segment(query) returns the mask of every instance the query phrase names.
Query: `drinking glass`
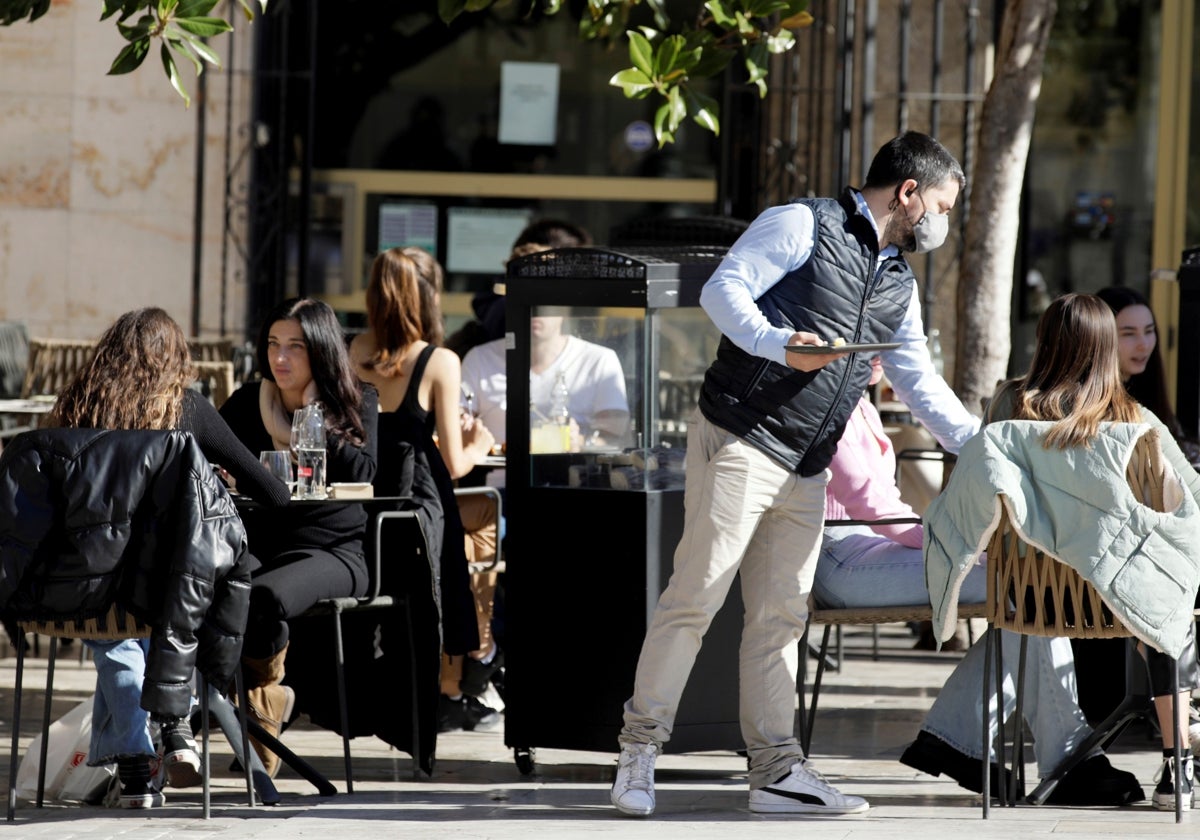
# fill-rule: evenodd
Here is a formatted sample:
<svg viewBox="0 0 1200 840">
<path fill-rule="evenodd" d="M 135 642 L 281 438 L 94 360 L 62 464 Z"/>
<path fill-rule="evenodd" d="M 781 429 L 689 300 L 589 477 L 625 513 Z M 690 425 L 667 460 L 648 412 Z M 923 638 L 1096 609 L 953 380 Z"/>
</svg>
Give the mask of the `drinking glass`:
<svg viewBox="0 0 1200 840">
<path fill-rule="evenodd" d="M 290 494 L 294 494 L 295 488 L 295 480 L 290 452 L 279 450 L 260 451 L 260 461 L 267 470 L 287 486 Z"/>
</svg>

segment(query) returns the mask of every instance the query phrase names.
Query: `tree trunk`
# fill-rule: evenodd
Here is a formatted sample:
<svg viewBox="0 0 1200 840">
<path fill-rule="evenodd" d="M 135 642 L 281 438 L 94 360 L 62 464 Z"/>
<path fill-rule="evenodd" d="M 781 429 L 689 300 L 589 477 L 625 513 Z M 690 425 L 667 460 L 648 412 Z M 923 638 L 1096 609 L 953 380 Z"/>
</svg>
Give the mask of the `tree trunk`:
<svg viewBox="0 0 1200 840">
<path fill-rule="evenodd" d="M 995 60 L 995 74 L 981 109 L 975 170 L 970 181 L 971 209 L 967 225 L 957 295 L 958 322 L 954 387 L 968 410 L 981 411 L 981 400 L 991 396 L 998 381 L 1005 377 L 1011 348 L 1011 306 L 1021 194 L 1047 45 L 1056 10 L 1056 0 L 1007 0 Z"/>
</svg>

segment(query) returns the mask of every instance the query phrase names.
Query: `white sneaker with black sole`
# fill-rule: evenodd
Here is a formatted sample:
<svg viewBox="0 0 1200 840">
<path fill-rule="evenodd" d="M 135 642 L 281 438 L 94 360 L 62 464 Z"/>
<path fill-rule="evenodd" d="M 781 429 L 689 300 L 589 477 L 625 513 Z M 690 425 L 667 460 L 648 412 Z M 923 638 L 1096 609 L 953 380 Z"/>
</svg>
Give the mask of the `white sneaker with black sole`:
<svg viewBox="0 0 1200 840">
<path fill-rule="evenodd" d="M 828 784 L 820 773 L 803 762 L 796 762 L 789 773 L 768 786 L 750 791 L 749 806 L 752 812 L 769 813 L 856 814 L 869 810 L 869 803 L 861 797 L 843 794 Z"/>
<path fill-rule="evenodd" d="M 654 771 L 658 747 L 653 744 L 632 744 L 623 746 L 618 761 L 617 773 L 610 797 L 612 803 L 623 815 L 641 817 L 651 815 L 655 808 Z"/>
</svg>

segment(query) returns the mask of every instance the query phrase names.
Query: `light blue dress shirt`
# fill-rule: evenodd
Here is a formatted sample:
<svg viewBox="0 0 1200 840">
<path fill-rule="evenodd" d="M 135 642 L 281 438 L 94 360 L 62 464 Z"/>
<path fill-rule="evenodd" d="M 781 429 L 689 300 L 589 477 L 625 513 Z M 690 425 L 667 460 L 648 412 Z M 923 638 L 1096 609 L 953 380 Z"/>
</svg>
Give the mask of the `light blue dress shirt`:
<svg viewBox="0 0 1200 840">
<path fill-rule="evenodd" d="M 736 241 L 701 291 L 700 304 L 719 330 L 745 352 L 786 365 L 786 345 L 794 332 L 770 324 L 755 302 L 786 275 L 807 263 L 815 247 L 815 218 L 810 208 L 802 204 L 787 204 L 766 209 Z M 944 448 L 954 453 L 980 429 L 980 420 L 969 412 L 933 366 L 923 328 L 919 295 L 915 284 L 907 313 L 892 339 L 903 346 L 882 354 L 883 368 L 897 396 Z M 879 230 L 861 194 L 853 192 L 862 214 Z M 890 244 L 879 252 L 878 261 L 900 254 L 896 246 Z"/>
</svg>

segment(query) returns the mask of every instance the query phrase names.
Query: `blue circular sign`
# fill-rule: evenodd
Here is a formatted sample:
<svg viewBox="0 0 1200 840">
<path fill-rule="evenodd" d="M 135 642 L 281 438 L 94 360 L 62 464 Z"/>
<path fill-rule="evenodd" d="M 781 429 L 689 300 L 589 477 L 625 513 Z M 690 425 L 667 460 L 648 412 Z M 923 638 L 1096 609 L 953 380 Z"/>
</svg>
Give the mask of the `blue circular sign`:
<svg viewBox="0 0 1200 840">
<path fill-rule="evenodd" d="M 625 145 L 632 151 L 641 152 L 647 151 L 654 147 L 656 143 L 652 126 L 644 120 L 636 120 L 627 125 L 624 132 Z"/>
</svg>

